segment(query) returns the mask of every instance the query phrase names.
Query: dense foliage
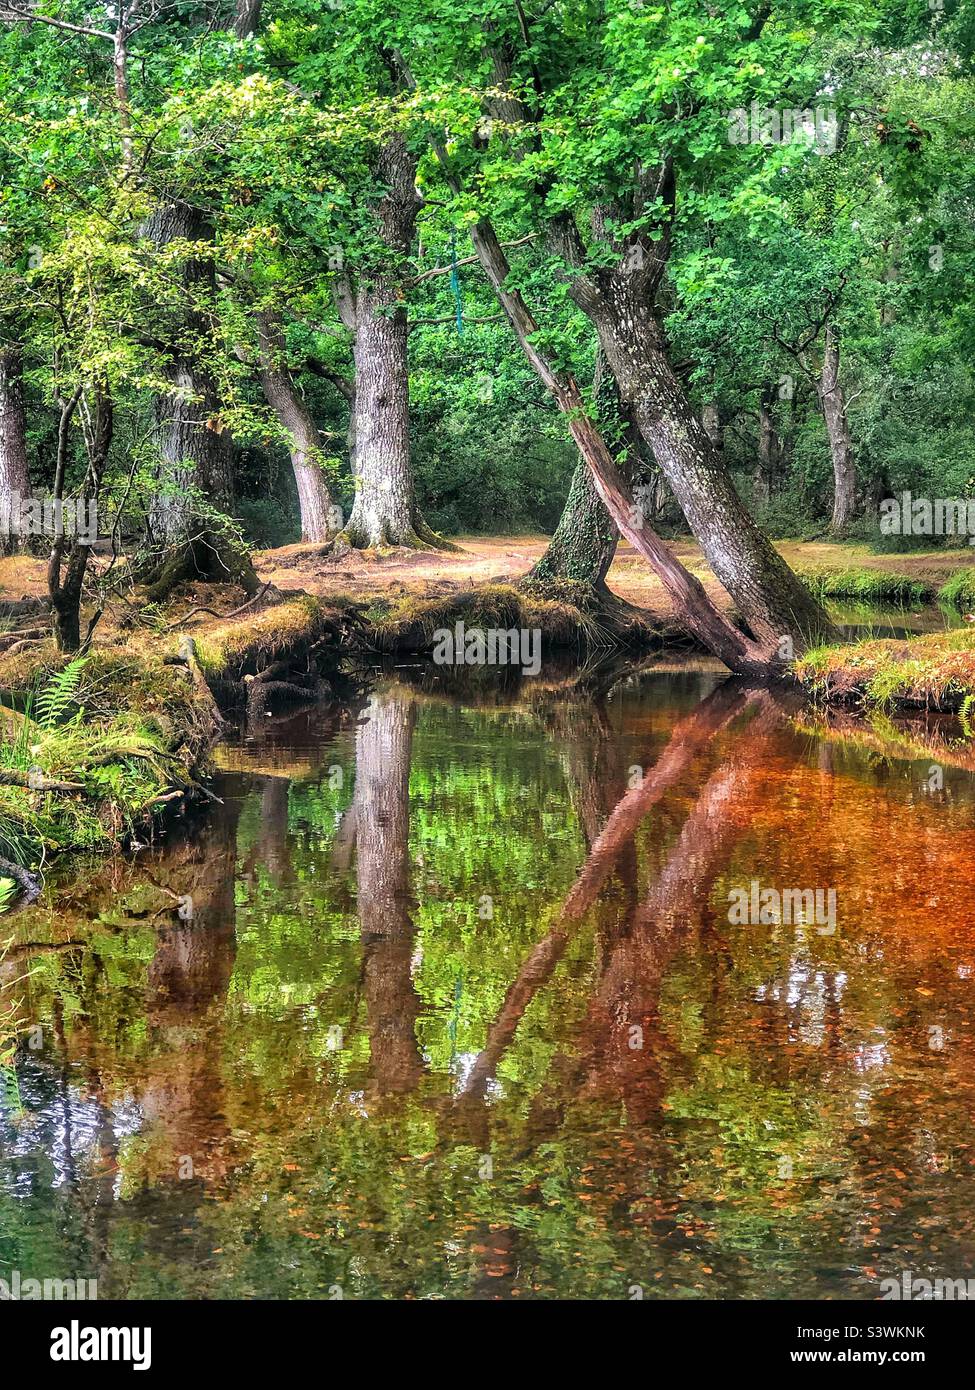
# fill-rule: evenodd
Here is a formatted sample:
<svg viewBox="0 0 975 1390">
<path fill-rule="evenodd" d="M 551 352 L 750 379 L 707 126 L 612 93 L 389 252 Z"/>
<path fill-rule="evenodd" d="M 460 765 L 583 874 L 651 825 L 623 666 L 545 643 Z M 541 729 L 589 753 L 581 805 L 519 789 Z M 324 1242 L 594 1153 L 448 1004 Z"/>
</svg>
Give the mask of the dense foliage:
<svg viewBox="0 0 975 1390">
<path fill-rule="evenodd" d="M 566 0 L 531 12 L 486 0 L 450 5 L 269 0 L 249 34 L 228 4 L 190 3 L 91 12 L 82 2 L 11 4 L 0 32 L 1 305 L 2 338 L 23 354 L 31 484 L 53 486 L 61 408 L 76 387 L 97 381 L 114 402 L 115 424 L 105 491 L 131 530 L 151 509 L 159 483 L 154 409 L 185 315 L 187 242 L 154 242 L 146 232 L 155 207 L 178 198 L 203 212 L 217 277 L 190 290 L 204 310 L 207 342 L 193 344 L 219 388 L 219 429 L 233 432 L 238 515 L 253 542 L 279 544 L 300 534 L 285 428 L 264 399 L 256 373 L 255 307 L 281 316 L 288 367 L 321 435 L 322 463 L 344 512 L 352 505 L 346 386 L 354 380 L 351 345 L 334 293 L 342 276 L 366 282 L 389 257 L 375 230 L 377 149 L 397 131 L 417 161 L 422 202 L 399 291 L 409 316 L 411 435 L 420 504 L 430 524 L 448 531 L 554 527 L 575 458 L 564 424 L 512 340 L 465 235 L 475 217 L 488 213 L 512 249 L 513 275 L 544 317 L 539 336 L 554 357 L 591 381 L 596 343 L 548 232 L 566 211 L 583 227 L 602 190 L 624 191 L 635 163 L 666 153 L 679 171 L 671 253 L 660 293 L 673 356 L 699 410 L 708 410 L 742 491 L 773 533 L 814 534 L 828 525 L 834 483 L 820 394 L 827 332 L 835 334 L 859 498 L 851 530 L 876 530 L 876 501 L 902 487 L 930 496 L 968 496 L 975 471 L 971 378 L 972 138 L 971 14 L 965 3 L 911 6 L 794 1 L 751 9 L 631 0 Z M 753 112 L 811 112 L 810 137 L 786 141 Z M 81 411 L 70 420 L 69 487 L 88 467 Z M 619 234 L 654 225 L 660 208 L 646 205 Z M 125 28 L 124 93 L 112 64 Z M 605 244 L 593 236 L 587 250 L 597 262 Z"/>
</svg>

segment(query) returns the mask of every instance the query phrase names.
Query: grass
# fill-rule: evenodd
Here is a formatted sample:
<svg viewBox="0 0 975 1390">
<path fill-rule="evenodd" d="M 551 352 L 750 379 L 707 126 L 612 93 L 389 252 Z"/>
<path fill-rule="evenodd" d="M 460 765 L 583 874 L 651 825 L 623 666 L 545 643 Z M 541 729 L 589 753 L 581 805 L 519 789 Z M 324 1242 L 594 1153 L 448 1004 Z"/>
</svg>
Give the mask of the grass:
<svg viewBox="0 0 975 1390">
<path fill-rule="evenodd" d="M 68 850 L 106 850 L 120 845 L 168 804 L 159 799 L 172 793 L 187 794 L 194 785 L 197 759 L 213 732 L 196 704 L 190 683 L 160 659 L 100 649 L 81 661 L 66 662 L 48 642 L 31 649 L 32 669 L 0 663 L 0 681 L 22 709 L 0 708 L 0 770 L 19 775 L 35 774 L 45 781 L 78 784 L 79 791 L 45 791 L 22 785 L 0 784 L 0 856 L 25 867 L 35 867 L 51 854 Z"/>
<path fill-rule="evenodd" d="M 938 593 L 939 601 L 961 611 L 969 611 L 975 608 L 975 568 L 964 568 L 954 573 L 940 589 Z"/>
<path fill-rule="evenodd" d="M 312 596 L 304 595 L 265 609 L 254 615 L 207 627 L 196 640 L 197 654 L 201 667 L 209 678 L 232 679 L 251 673 L 284 656 L 308 649 L 347 619 L 351 608 L 340 601 L 326 603 Z"/>
<path fill-rule="evenodd" d="M 934 597 L 935 590 L 933 585 L 925 581 L 887 570 L 859 567 L 849 567 L 836 571 L 820 570 L 800 572 L 800 577 L 805 585 L 820 598 L 845 598 L 867 603 L 882 603 L 908 605 L 922 603 Z"/>
<path fill-rule="evenodd" d="M 967 712 L 975 700 L 975 633 L 964 628 L 904 640 L 894 639 L 871 639 L 842 646 L 825 646 L 809 651 L 794 664 L 797 677 L 814 696 L 830 701 L 886 708 L 898 705 Z"/>
</svg>

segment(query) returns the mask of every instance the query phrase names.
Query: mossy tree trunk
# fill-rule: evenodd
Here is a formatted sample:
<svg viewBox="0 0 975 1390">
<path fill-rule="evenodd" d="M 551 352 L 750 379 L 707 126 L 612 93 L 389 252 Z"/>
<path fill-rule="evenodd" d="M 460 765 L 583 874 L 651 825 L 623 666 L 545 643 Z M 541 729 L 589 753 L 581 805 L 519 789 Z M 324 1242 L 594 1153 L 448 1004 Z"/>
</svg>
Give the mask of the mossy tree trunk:
<svg viewBox="0 0 975 1390">
<path fill-rule="evenodd" d="M 610 594 L 605 582 L 617 550 L 620 533 L 601 498 L 585 458 L 581 456 L 572 474 L 567 500 L 548 548 L 529 573 L 529 580 L 545 583 L 566 579 L 588 586 L 603 600 Z M 599 417 L 621 437 L 617 462 L 623 479 L 631 485 L 639 466 L 639 446 L 632 423 L 621 404 L 615 382 L 605 367 L 605 358 L 599 352 L 592 388 Z"/>
<path fill-rule="evenodd" d="M 573 472 L 566 503 L 555 531 L 543 556 L 536 562 L 528 576 L 531 580 L 545 582 L 567 579 L 587 585 L 598 591 L 606 590 L 605 580 L 615 555 L 619 539 L 619 531 L 599 496 L 590 471 L 584 460 L 580 459 Z"/>
<path fill-rule="evenodd" d="M 163 328 L 167 349 L 163 369 L 170 389 L 156 397 L 155 410 L 160 465 L 159 490 L 150 514 L 150 536 L 160 558 L 155 567 L 156 597 L 161 598 L 175 580 L 189 574 L 204 579 L 241 582 L 249 594 L 257 591 L 257 580 L 249 559 L 228 540 L 211 513 L 232 517 L 235 503 L 232 436 L 222 416 L 222 401 L 209 359 L 219 350 L 216 338 L 215 267 L 209 254 L 188 255 L 176 268 L 180 294 Z M 204 244 L 212 240 L 212 229 L 200 209 L 178 200 L 156 209 L 145 232 L 160 251 L 176 240 Z"/>
</svg>

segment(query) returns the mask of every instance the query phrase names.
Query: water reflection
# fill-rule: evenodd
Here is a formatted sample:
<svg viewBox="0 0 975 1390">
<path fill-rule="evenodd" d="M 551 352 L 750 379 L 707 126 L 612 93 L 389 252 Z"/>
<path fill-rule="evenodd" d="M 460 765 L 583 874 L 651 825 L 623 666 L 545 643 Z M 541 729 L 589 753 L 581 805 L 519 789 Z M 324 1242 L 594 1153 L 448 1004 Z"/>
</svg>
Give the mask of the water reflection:
<svg viewBox="0 0 975 1390">
<path fill-rule="evenodd" d="M 554 677 L 475 707 L 438 687 L 429 673 L 380 682 L 353 718 L 299 716 L 223 752 L 222 803 L 185 839 L 56 884 L 14 920 L 19 942 L 3 969 L 31 977 L 12 987 L 24 1033 L 0 1113 L 0 1271 L 98 1278 L 103 1297 L 615 1297 L 639 1284 L 647 1297 L 876 1296 L 886 1274 L 967 1277 L 975 1250 L 972 1166 L 971 980 L 975 964 L 975 911 L 963 887 L 975 855 L 970 753 L 941 727 L 852 729 L 700 668 L 636 677 Z M 836 934 L 779 918 L 740 926 L 728 920 L 729 891 L 755 879 L 772 886 L 836 886 L 840 908 Z M 945 785 L 932 795 L 923 778 L 939 748 Z"/>
</svg>

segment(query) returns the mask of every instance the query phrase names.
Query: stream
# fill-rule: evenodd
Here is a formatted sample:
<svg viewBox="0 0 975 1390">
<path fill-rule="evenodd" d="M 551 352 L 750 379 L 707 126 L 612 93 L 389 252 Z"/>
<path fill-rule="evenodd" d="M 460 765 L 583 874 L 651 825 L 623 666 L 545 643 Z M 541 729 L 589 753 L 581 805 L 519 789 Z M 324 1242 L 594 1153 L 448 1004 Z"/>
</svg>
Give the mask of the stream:
<svg viewBox="0 0 975 1390">
<path fill-rule="evenodd" d="M 326 708 L 277 721 L 220 749 L 219 806 L 133 855 L 50 871 L 39 902 L 5 919 L 17 944 L 0 969 L 22 1031 L 15 1066 L 0 1075 L 0 1276 L 97 1280 L 99 1298 L 878 1298 L 885 1277 L 966 1277 L 975 1271 L 975 896 L 975 784 L 964 757 L 892 756 L 887 743 L 820 728 L 785 698 L 737 687 L 705 660 L 659 662 L 604 686 L 549 678 L 456 693 L 422 667 L 385 672 L 353 711 Z"/>
</svg>

